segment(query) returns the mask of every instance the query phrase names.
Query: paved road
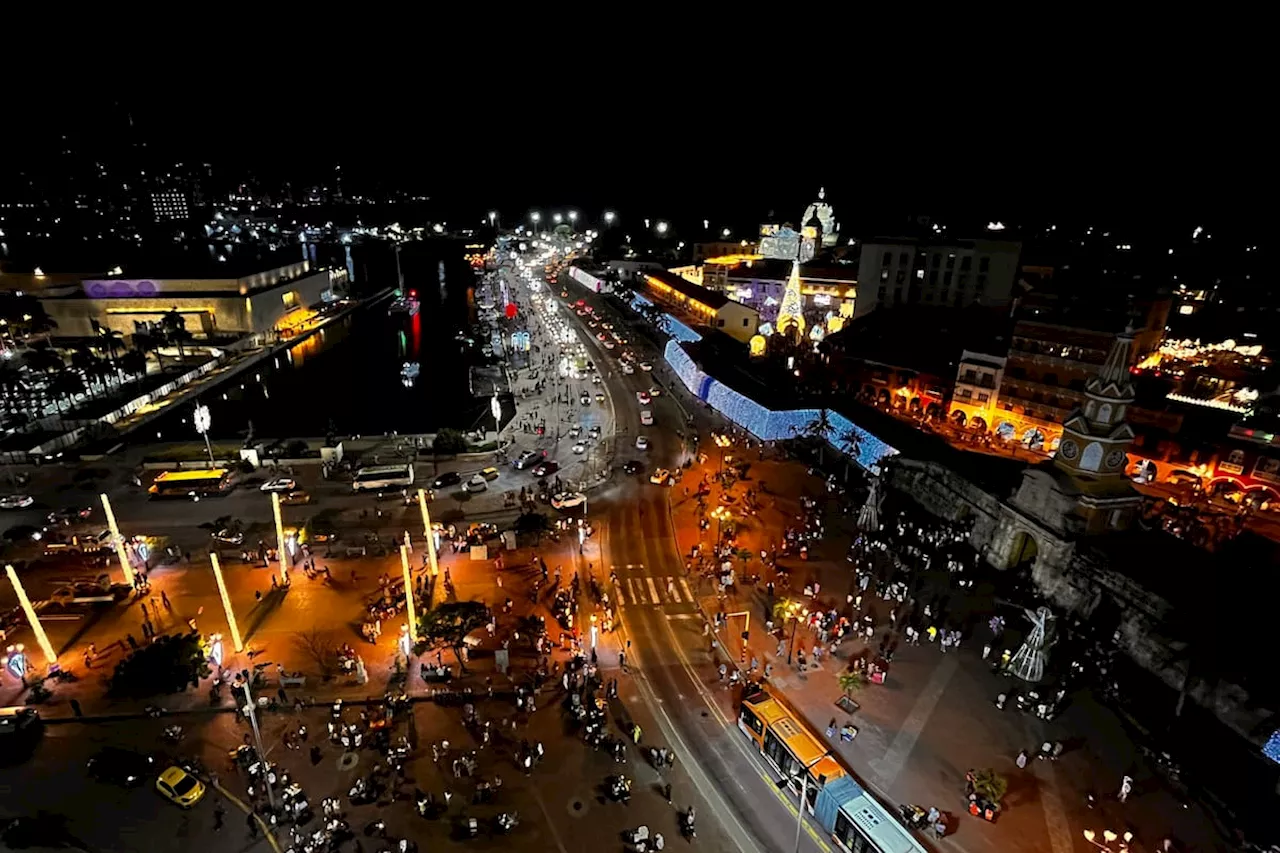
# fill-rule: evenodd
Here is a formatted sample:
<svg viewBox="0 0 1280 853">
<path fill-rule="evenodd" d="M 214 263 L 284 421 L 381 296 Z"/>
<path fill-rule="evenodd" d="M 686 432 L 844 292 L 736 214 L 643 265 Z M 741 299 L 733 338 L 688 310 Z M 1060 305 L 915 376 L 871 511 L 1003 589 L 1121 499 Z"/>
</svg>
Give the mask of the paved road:
<svg viewBox="0 0 1280 853">
<path fill-rule="evenodd" d="M 603 582 L 614 572 L 619 583 L 605 587 L 620 606 L 622 629 L 610 640 L 617 649 L 630 642 L 629 674 L 620 677 L 624 697 L 636 696 L 648 704 L 666 741 L 674 747 L 699 788 L 743 851 L 790 850 L 795 844 L 796 810 L 792 800 L 775 789 L 776 778 L 712 695 L 718 683 L 690 583 L 684 575 L 684 562 L 676 550 L 665 488 L 649 483 L 649 471 L 660 466 L 677 470 L 683 443 L 680 434 L 688 431 L 684 411 L 668 392 L 646 406 L 656 417 L 653 427 L 641 427 L 635 393 L 655 385 L 655 375 L 638 370 L 630 376 L 617 371 L 608 380 L 618 407 L 616 418 L 620 433 L 646 434 L 653 444 L 647 454 L 649 465 L 640 474 L 620 478 L 602 493 L 596 510 L 602 532 L 603 563 L 593 567 Z M 801 850 L 828 853 L 832 848 L 815 825 L 807 822 L 801 840 Z M 641 341 L 632 340 L 631 347 L 657 367 L 661 356 L 642 350 Z M 570 283 L 568 299 L 582 298 L 581 288 Z M 603 348 L 596 349 L 606 364 L 615 361 Z M 587 301 L 602 311 L 603 299 L 589 297 Z"/>
</svg>

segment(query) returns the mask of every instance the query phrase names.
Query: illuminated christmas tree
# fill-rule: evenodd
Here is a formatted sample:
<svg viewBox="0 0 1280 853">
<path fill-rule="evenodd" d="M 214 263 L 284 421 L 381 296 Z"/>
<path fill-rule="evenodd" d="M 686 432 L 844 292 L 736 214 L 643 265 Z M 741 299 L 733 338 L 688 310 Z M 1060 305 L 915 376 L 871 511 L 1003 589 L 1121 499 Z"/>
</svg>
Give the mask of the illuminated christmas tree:
<svg viewBox="0 0 1280 853">
<path fill-rule="evenodd" d="M 792 327 L 796 328 L 798 338 L 803 338 L 806 324 L 803 315 L 803 301 L 800 291 L 799 261 L 793 263 L 792 271 L 785 290 L 776 321 L 775 326 L 779 334 L 787 335 Z"/>
</svg>

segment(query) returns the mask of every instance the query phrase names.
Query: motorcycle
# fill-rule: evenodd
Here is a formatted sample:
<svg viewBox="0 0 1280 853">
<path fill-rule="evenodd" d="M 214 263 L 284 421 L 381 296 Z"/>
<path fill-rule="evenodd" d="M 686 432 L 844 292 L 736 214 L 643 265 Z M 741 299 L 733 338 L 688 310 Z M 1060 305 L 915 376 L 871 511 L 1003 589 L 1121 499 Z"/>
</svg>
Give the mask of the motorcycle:
<svg viewBox="0 0 1280 853">
<path fill-rule="evenodd" d="M 623 833 L 623 838 L 626 843 L 632 845 L 638 845 L 648 841 L 650 837 L 648 826 L 643 825 L 633 830 L 625 830 Z"/>
<path fill-rule="evenodd" d="M 690 841 L 696 838 L 695 817 L 695 811 L 692 805 L 682 818 L 681 827 L 682 834 Z"/>
<path fill-rule="evenodd" d="M 500 833 L 506 833 L 512 830 L 518 823 L 518 814 L 513 812 L 499 814 L 495 819 L 495 829 Z"/>
<path fill-rule="evenodd" d="M 625 804 L 629 803 L 631 792 L 631 783 L 630 779 L 624 776 L 617 776 L 612 778 L 609 784 L 608 791 L 610 798 L 617 802 L 621 802 Z"/>
<path fill-rule="evenodd" d="M 183 728 L 179 725 L 172 725 L 165 728 L 163 732 L 163 736 L 166 741 L 170 743 L 177 743 L 181 741 L 183 737 Z"/>
</svg>

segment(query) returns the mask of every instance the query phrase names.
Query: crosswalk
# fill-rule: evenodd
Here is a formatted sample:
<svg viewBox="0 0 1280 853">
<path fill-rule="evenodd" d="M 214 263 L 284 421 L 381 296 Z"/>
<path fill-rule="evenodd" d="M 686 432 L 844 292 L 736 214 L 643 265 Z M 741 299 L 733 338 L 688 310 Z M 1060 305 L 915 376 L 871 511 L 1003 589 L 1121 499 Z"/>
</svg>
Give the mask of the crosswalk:
<svg viewBox="0 0 1280 853">
<path fill-rule="evenodd" d="M 616 586 L 616 597 L 620 607 L 633 606 L 659 606 L 667 604 L 695 604 L 695 596 L 687 580 L 678 576 L 669 576 L 629 575 L 625 577 L 619 577 Z"/>
</svg>

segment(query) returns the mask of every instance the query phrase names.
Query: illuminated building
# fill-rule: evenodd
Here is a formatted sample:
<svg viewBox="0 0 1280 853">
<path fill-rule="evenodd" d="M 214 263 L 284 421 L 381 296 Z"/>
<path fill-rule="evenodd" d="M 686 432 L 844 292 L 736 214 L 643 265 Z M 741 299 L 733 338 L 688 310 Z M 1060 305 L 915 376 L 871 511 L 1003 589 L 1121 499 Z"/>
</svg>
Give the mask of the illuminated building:
<svg viewBox="0 0 1280 853">
<path fill-rule="evenodd" d="M 95 335 L 94 323 L 129 335 L 158 321 L 175 309 L 189 332 L 197 339 L 220 334 L 245 334 L 290 328 L 309 315 L 309 307 L 334 298 L 334 286 L 346 281 L 346 270 L 314 269 L 310 261 L 300 260 L 269 267 L 261 262 L 246 265 L 222 264 L 205 273 L 158 276 L 122 275 L 53 284 L 35 292 L 49 316 L 57 322 L 60 336 L 91 337 Z"/>
<path fill-rule="evenodd" d="M 695 284 L 680 276 L 661 270 L 645 274 L 646 291 L 655 301 L 684 315 L 696 324 L 719 329 L 734 338 L 746 344 L 756 334 L 759 324 L 759 315 L 754 309 L 736 302 L 721 293 L 714 292 Z"/>
<path fill-rule="evenodd" d="M 735 300 L 755 308 L 760 314 L 762 322 L 776 324 L 781 302 L 792 275 L 794 263 L 755 256 L 742 259 L 735 257 L 712 259 L 703 265 L 703 283 L 707 288 L 720 290 Z M 799 281 L 802 304 L 809 312 L 808 321 L 815 322 L 829 313 L 845 319 L 853 317 L 858 290 L 855 267 L 810 263 L 799 265 Z"/>
<path fill-rule="evenodd" d="M 976 304 L 987 306 L 1001 306 L 1010 304 L 1017 275 L 1021 244 L 1016 242 L 984 240 L 967 240 L 940 242 L 908 239 L 866 241 L 862 246 L 857 278 L 860 285 L 856 310 L 858 317 L 881 307 L 921 304 L 958 307 Z"/>
<path fill-rule="evenodd" d="M 1003 356 L 972 351 L 964 349 L 956 373 L 948 414 L 949 419 L 959 426 L 982 432 L 990 430 L 998 405 L 1000 390 L 1007 358 Z"/>
<path fill-rule="evenodd" d="M 839 239 L 838 229 L 839 227 L 834 214 L 834 208 L 825 201 L 825 188 L 820 188 L 817 200 L 808 206 L 801 221 L 807 223 L 816 218 L 821 230 L 820 246 L 824 248 L 834 247 Z"/>
</svg>

